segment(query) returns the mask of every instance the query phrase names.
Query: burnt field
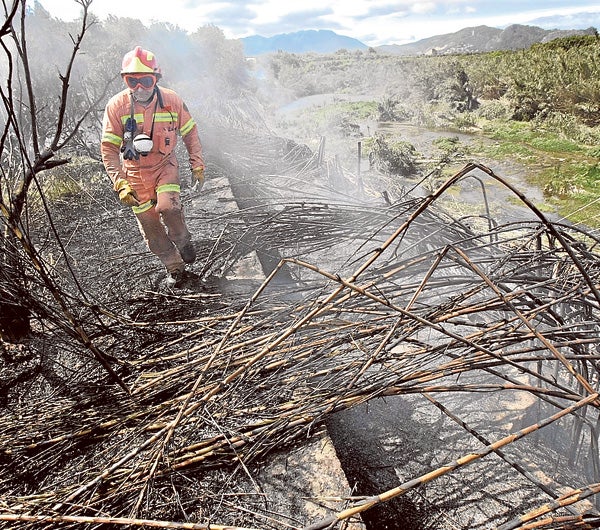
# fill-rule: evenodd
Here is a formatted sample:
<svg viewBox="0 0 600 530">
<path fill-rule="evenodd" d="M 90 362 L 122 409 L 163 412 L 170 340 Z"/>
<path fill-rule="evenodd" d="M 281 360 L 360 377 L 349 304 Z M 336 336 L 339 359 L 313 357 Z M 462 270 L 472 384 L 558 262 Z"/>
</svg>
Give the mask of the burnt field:
<svg viewBox="0 0 600 530">
<path fill-rule="evenodd" d="M 466 161 L 450 178 L 427 190 L 418 182 L 365 174 L 363 180 L 290 141 L 227 131 L 227 149 L 207 142 L 208 182 L 203 192 L 184 191 L 185 210 L 200 253 L 181 290 L 165 289 L 161 269 L 144 247 L 132 217 L 110 195 L 105 183 L 79 203 L 56 201 L 26 234 L 14 239 L 12 268 L 3 267 L 0 289 L 27 307 L 32 328 L 25 338 L 1 342 L 0 524 L 4 528 L 102 528 L 133 527 L 194 528 L 337 528 L 360 517 L 369 528 L 594 528 L 600 525 L 596 500 L 600 479 L 598 416 L 600 265 L 596 233 L 548 218 L 513 184 L 487 165 Z M 301 447 L 328 431 L 352 492 L 337 492 L 317 516 L 276 512 L 253 477 L 276 455 Z M 472 185 L 475 177 L 484 190 L 500 189 L 520 208 L 509 220 L 480 202 L 478 210 L 455 216 L 445 201 L 455 189 Z M 20 277 L 27 290 L 17 289 L 13 277 Z"/>
</svg>

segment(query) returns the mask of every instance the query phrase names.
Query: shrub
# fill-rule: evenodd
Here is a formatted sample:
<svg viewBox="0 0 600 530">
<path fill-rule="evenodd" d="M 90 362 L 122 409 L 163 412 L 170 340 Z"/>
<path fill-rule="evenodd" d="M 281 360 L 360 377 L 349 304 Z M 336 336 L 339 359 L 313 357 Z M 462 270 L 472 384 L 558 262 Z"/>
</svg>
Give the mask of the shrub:
<svg viewBox="0 0 600 530">
<path fill-rule="evenodd" d="M 74 157 L 70 163 L 56 167 L 46 172 L 43 179 L 43 188 L 44 194 L 47 199 L 54 200 L 69 196 L 81 194 L 83 189 L 89 190 L 91 185 L 100 187 L 106 185 L 106 193 L 111 190 L 108 177 L 105 172 L 101 162 L 85 157 Z"/>
<path fill-rule="evenodd" d="M 575 116 L 561 112 L 550 112 L 545 116 L 543 120 L 539 120 L 540 124 L 546 129 L 556 133 L 560 134 L 569 139 L 575 141 L 588 145 L 598 143 L 599 139 L 597 131 L 581 123 Z"/>
<path fill-rule="evenodd" d="M 378 121 L 399 121 L 405 117 L 404 113 L 398 109 L 399 102 L 397 99 L 390 97 L 385 97 L 377 104 Z"/>
<path fill-rule="evenodd" d="M 455 136 L 453 137 L 441 137 L 434 140 L 433 143 L 438 149 L 445 153 L 450 154 L 457 152 L 460 148 L 460 142 L 459 137 Z"/>
<path fill-rule="evenodd" d="M 376 134 L 372 142 L 367 145 L 370 164 L 387 175 L 398 175 L 407 176 L 416 173 L 416 163 L 417 153 L 415 148 L 411 143 L 403 141 L 396 141 L 390 142 L 380 134 Z"/>
<path fill-rule="evenodd" d="M 508 105 L 508 102 L 504 100 L 494 100 L 482 102 L 480 108 L 476 111 L 476 115 L 484 119 L 491 120 L 508 120 L 511 115 L 511 111 Z"/>
</svg>

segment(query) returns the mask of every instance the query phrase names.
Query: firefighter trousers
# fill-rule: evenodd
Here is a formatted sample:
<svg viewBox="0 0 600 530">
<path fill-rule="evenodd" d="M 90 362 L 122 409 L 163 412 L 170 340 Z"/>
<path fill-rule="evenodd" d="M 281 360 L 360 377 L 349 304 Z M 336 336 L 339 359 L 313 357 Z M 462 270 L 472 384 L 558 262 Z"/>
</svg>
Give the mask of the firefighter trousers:
<svg viewBox="0 0 600 530">
<path fill-rule="evenodd" d="M 186 225 L 179 193 L 175 192 L 163 192 L 157 194 L 156 204 L 151 208 L 141 213 L 137 213 L 136 216 L 139 228 L 149 250 L 158 257 L 169 272 L 180 271 L 184 270 L 184 263 L 178 251 L 191 241 L 191 235 Z"/>
</svg>

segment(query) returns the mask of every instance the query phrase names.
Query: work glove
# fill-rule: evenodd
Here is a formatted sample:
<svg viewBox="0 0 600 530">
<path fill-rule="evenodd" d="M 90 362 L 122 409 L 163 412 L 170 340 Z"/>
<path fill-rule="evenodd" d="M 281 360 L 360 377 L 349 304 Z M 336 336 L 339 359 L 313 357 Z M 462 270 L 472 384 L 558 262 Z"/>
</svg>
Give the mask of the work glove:
<svg viewBox="0 0 600 530">
<path fill-rule="evenodd" d="M 121 148 L 121 151 L 124 159 L 129 160 L 134 160 L 132 159 L 139 160 L 139 153 L 135 148 L 133 144 L 132 140 L 128 140 Z"/>
<path fill-rule="evenodd" d="M 192 176 L 193 184 L 192 188 L 196 191 L 200 191 L 204 184 L 205 179 L 204 174 L 204 168 L 200 167 L 192 169 Z"/>
<path fill-rule="evenodd" d="M 136 206 L 140 204 L 135 192 L 131 186 L 126 180 L 121 178 L 116 181 L 114 187 L 118 194 L 120 201 L 124 204 L 131 207 Z"/>
</svg>

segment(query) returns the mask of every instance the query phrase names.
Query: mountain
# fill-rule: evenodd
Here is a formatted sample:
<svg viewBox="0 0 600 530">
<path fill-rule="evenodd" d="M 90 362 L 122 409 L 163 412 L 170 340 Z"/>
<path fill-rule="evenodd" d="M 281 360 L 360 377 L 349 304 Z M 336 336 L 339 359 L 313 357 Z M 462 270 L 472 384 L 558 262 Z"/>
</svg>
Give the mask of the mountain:
<svg viewBox="0 0 600 530">
<path fill-rule="evenodd" d="M 411 43 L 400 45 L 385 45 L 374 48 L 380 52 L 408 56 L 430 54 L 449 54 L 487 52 L 501 50 L 513 50 L 529 48 L 532 44 L 547 42 L 554 39 L 574 35 L 595 34 L 595 27 L 582 30 L 547 30 L 540 27 L 514 24 L 502 29 L 485 26 L 480 26 L 462 29 L 457 32 L 430 37 Z"/>
<path fill-rule="evenodd" d="M 411 43 L 400 45 L 395 44 L 378 46 L 374 48 L 377 52 L 409 56 L 435 54 L 439 55 L 525 49 L 534 44 L 547 42 L 559 38 L 575 35 L 593 35 L 597 32 L 595 28 L 571 30 L 567 29 L 545 29 L 535 26 L 513 24 L 503 29 L 490 27 L 485 25 L 461 29 L 457 32 L 434 36 Z M 318 53 L 333 53 L 341 49 L 352 50 L 363 50 L 370 49 L 367 45 L 356 39 L 338 34 L 329 30 L 305 30 L 296 32 L 276 35 L 271 37 L 253 36 L 242 38 L 245 55 L 250 57 L 280 51 L 299 54 L 311 52 Z"/>
<path fill-rule="evenodd" d="M 272 37 L 252 36 L 240 39 L 244 46 L 244 52 L 246 56 L 255 56 L 280 51 L 284 51 L 292 53 L 305 53 L 309 52 L 322 53 L 333 53 L 341 49 L 352 50 L 366 50 L 368 46 L 356 39 L 338 34 L 329 30 L 305 30 L 297 32 L 284 34 L 279 34 Z"/>
</svg>

